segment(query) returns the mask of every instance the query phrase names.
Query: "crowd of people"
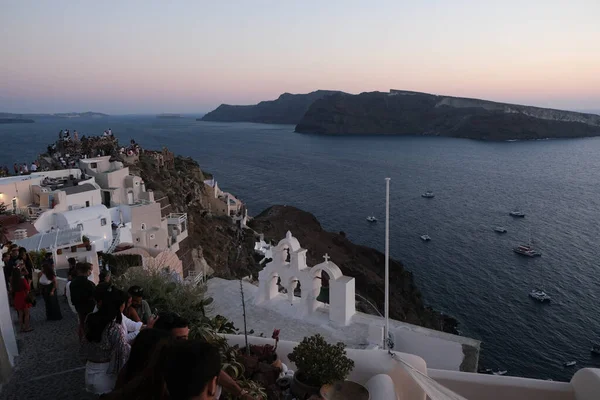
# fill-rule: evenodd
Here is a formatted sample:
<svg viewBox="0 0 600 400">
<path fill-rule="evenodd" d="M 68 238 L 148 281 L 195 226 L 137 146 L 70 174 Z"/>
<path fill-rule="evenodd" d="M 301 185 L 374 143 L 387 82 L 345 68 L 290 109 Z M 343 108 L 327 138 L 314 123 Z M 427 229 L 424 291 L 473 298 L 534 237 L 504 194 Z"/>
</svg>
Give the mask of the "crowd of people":
<svg viewBox="0 0 600 400">
<path fill-rule="evenodd" d="M 26 175 L 37 172 L 40 168 L 40 164 L 38 160 L 31 161 L 31 164 L 25 163 L 13 163 L 13 176 L 22 175 Z M 5 166 L 0 167 L 0 177 L 6 177 L 11 175 L 9 168 L 5 164 Z"/>
<path fill-rule="evenodd" d="M 254 399 L 236 383 L 231 377 L 221 370 L 221 360 L 218 350 L 206 342 L 189 339 L 190 327 L 188 321 L 175 313 L 152 311 L 150 305 L 144 298 L 144 290 L 139 286 L 132 286 L 125 292 L 112 284 L 110 272 L 103 269 L 97 286 L 91 279 L 92 265 L 69 258 L 68 280 L 64 293 L 70 308 L 78 315 L 78 323 L 72 333 L 78 335 L 81 347 L 80 353 L 85 363 L 85 378 L 86 390 L 109 400 L 142 399 L 171 400 L 207 400 L 218 399 L 222 389 L 236 398 L 247 400 Z M 41 261 L 41 272 L 34 277 L 36 269 L 26 249 L 8 243 L 3 249 L 4 274 L 7 282 L 12 305 L 17 311 L 22 332 L 31 332 L 29 312 L 36 301 L 32 280 L 37 279 L 37 285 L 45 303 L 46 316 L 49 321 L 62 319 L 56 274 L 51 252 Z"/>
</svg>

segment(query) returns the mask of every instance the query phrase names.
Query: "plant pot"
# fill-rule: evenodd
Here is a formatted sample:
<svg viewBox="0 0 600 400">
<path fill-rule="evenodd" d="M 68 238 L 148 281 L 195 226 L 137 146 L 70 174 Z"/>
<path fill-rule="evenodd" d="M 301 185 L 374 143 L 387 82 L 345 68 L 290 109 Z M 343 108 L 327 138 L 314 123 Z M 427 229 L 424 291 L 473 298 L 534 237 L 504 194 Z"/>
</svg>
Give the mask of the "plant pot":
<svg viewBox="0 0 600 400">
<path fill-rule="evenodd" d="M 71 246 L 71 252 L 75 253 L 76 251 L 77 253 L 77 246 Z"/>
<path fill-rule="evenodd" d="M 57 255 L 61 255 L 62 253 L 62 249 L 57 249 Z"/>
<path fill-rule="evenodd" d="M 355 382 L 345 380 L 331 384 L 323 385 L 320 390 L 320 395 L 323 399 L 328 400 L 348 399 L 359 400 L 370 400 L 370 394 L 367 388 L 362 385 Z"/>
<path fill-rule="evenodd" d="M 297 399 L 301 400 L 305 400 L 314 395 L 320 395 L 320 386 L 313 386 L 306 384 L 302 382 L 302 372 L 296 372 L 293 377 L 290 388 L 292 393 Z"/>
</svg>

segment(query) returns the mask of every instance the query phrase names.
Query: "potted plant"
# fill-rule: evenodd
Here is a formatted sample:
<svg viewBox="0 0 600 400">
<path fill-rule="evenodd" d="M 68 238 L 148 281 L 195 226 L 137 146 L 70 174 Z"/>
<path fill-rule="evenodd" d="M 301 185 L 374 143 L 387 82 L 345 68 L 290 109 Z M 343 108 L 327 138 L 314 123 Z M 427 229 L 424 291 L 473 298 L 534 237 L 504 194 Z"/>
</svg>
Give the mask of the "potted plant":
<svg viewBox="0 0 600 400">
<path fill-rule="evenodd" d="M 297 371 L 294 376 L 291 386 L 292 393 L 299 399 L 304 399 L 313 395 L 318 395 L 321 387 L 325 385 L 345 380 L 354 367 L 354 361 L 347 357 L 344 343 L 340 342 L 334 345 L 327 343 L 322 335 L 317 334 L 310 337 L 305 337 L 293 350 L 288 356 L 289 360 L 295 363 Z"/>
<path fill-rule="evenodd" d="M 61 255 L 62 253 L 62 249 L 57 249 L 57 255 Z"/>
<path fill-rule="evenodd" d="M 82 238 L 84 244 L 87 251 L 91 251 L 92 247 L 90 241 L 90 239 L 86 236 L 84 235 Z"/>
</svg>

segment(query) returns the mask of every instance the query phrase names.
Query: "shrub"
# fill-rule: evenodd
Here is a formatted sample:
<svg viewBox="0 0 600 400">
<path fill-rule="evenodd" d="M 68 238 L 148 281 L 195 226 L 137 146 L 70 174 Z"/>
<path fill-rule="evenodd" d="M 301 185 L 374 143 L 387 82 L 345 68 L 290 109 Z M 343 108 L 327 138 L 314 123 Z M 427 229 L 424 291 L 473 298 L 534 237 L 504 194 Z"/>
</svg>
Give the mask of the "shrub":
<svg viewBox="0 0 600 400">
<path fill-rule="evenodd" d="M 335 345 L 328 344 L 322 335 L 318 334 L 309 337 L 305 337 L 293 350 L 287 357 L 297 365 L 300 380 L 304 383 L 313 386 L 320 386 L 344 380 L 354 367 L 354 361 L 347 357 L 344 343 L 340 342 Z"/>
<path fill-rule="evenodd" d="M 105 253 L 101 253 L 100 255 L 104 263 L 109 265 L 112 276 L 117 277 L 123 275 L 129 268 L 134 267 L 138 267 L 142 266 L 142 256 L 137 254 L 126 254 L 118 255 Z"/>
</svg>

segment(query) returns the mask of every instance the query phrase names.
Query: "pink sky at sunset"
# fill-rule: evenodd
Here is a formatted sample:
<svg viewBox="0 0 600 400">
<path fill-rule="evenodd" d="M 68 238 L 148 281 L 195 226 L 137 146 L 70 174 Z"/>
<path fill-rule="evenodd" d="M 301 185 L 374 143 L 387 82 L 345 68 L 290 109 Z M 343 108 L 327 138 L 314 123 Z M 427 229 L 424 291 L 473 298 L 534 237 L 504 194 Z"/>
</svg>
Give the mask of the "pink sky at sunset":
<svg viewBox="0 0 600 400">
<path fill-rule="evenodd" d="M 600 1 L 509 1 L 487 6 L 475 1 L 379 2 L 335 1 L 274 2 L 267 1 L 219 3 L 194 1 L 166 3 L 157 1 L 114 1 L 79 4 L 67 1 L 34 1 L 4 2 L 0 16 L 3 33 L 0 40 L 0 112 L 58 112 L 90 110 L 114 114 L 172 112 L 187 113 L 207 112 L 222 103 L 247 104 L 275 98 L 284 92 L 303 93 L 319 89 L 335 89 L 355 93 L 393 88 L 570 109 L 600 109 L 600 23 Z"/>
</svg>

